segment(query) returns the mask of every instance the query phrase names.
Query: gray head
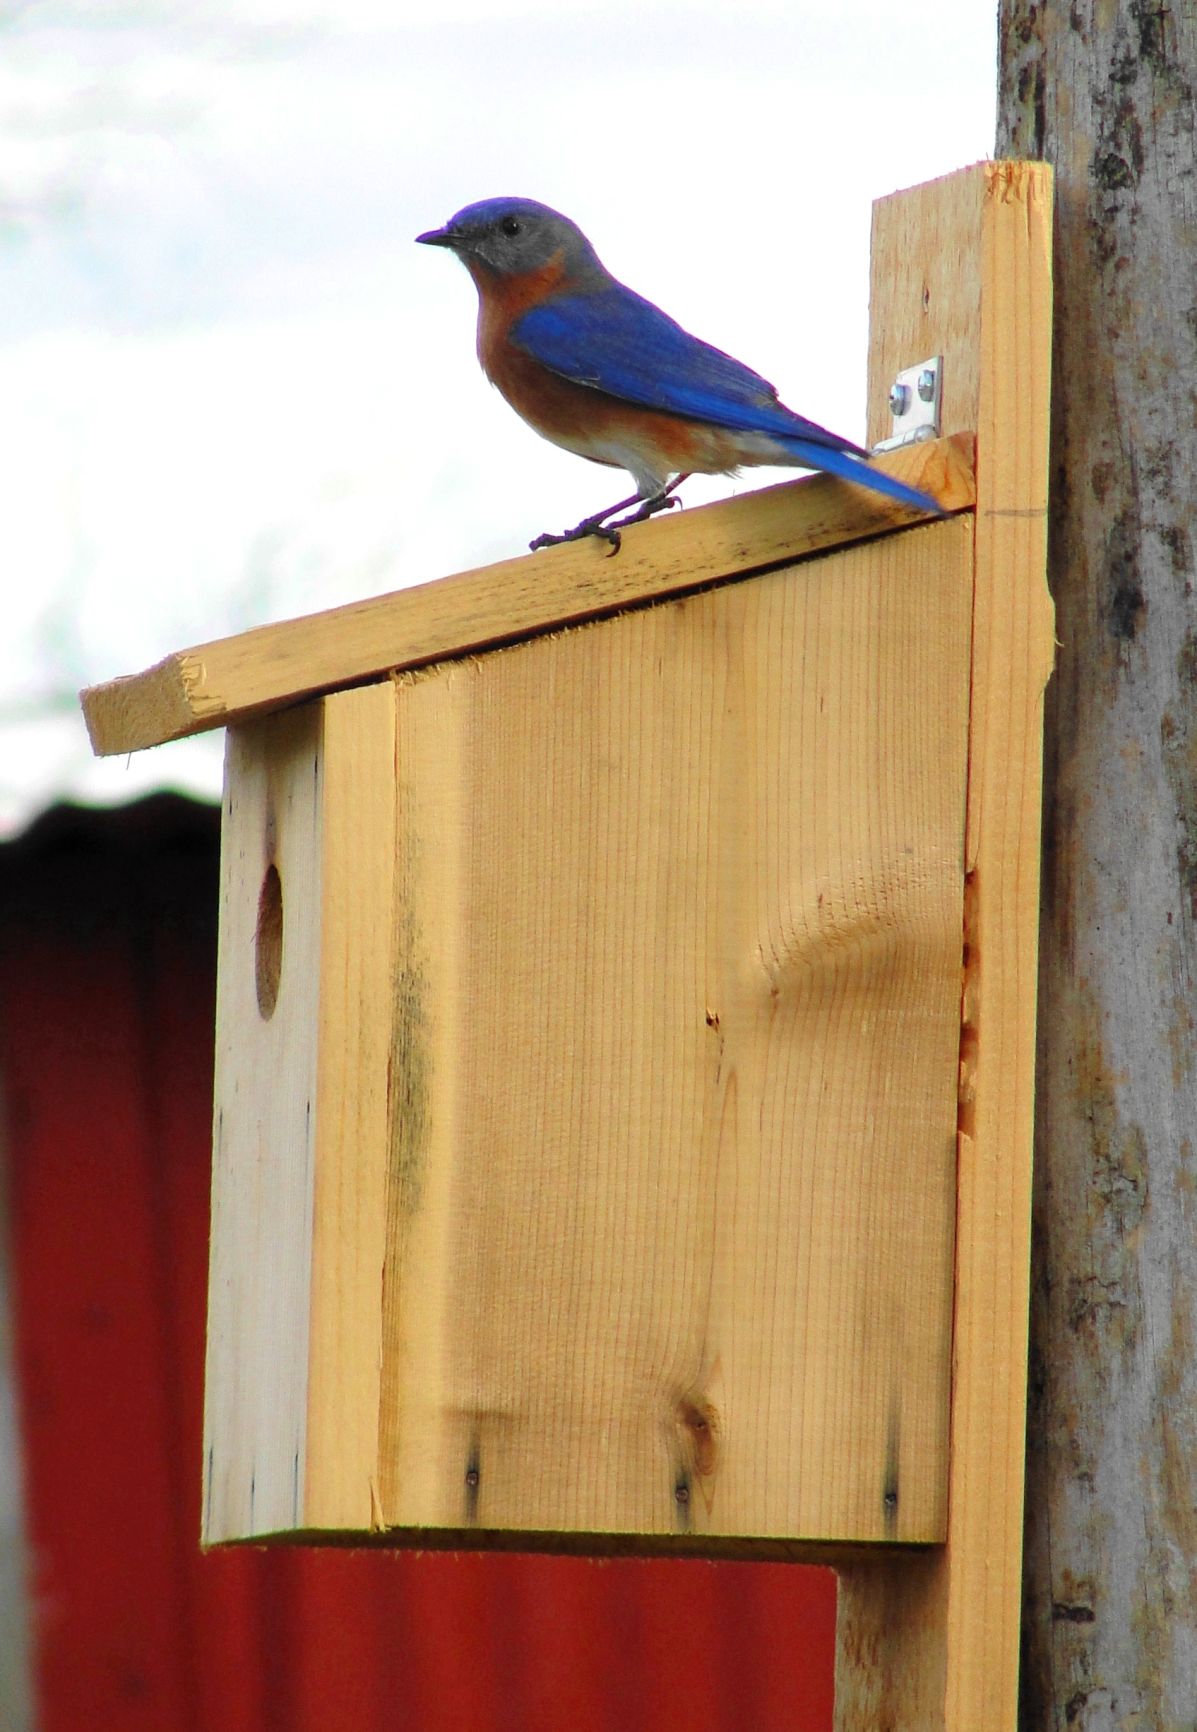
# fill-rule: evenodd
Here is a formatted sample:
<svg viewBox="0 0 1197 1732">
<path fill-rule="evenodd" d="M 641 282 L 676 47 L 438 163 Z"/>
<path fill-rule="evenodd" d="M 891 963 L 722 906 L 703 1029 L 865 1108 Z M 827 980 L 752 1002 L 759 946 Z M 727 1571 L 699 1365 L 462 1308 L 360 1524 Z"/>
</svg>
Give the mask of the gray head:
<svg viewBox="0 0 1197 1732">
<path fill-rule="evenodd" d="M 527 198 L 500 198 L 486 199 L 462 208 L 441 229 L 429 231 L 415 237 L 421 243 L 443 246 L 456 253 L 472 271 L 476 265 L 502 276 L 517 276 L 541 270 L 560 255 L 567 277 L 602 268 L 590 244 L 576 224 L 549 207 Z"/>
</svg>

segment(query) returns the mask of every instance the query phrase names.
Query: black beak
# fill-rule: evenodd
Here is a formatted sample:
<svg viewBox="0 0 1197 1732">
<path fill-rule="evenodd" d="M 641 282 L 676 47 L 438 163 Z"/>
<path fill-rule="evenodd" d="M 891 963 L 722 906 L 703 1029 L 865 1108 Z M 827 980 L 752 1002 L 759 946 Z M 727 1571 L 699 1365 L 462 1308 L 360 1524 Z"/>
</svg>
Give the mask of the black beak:
<svg viewBox="0 0 1197 1732">
<path fill-rule="evenodd" d="M 441 228 L 428 231 L 415 237 L 418 243 L 454 248 L 459 245 L 460 237 L 453 234 L 446 228 Z"/>
</svg>

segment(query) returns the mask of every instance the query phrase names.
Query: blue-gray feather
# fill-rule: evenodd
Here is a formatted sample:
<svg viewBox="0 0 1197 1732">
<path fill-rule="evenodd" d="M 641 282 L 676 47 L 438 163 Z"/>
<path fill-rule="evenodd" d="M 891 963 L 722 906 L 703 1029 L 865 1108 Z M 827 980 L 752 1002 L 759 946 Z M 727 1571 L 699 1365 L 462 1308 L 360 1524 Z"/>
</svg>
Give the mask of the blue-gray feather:
<svg viewBox="0 0 1197 1732">
<path fill-rule="evenodd" d="M 627 402 L 743 432 L 755 432 L 781 439 L 798 438 L 811 445 L 865 456 L 856 446 L 781 405 L 775 387 L 754 371 L 717 348 L 692 336 L 651 302 L 612 280 L 608 286 L 588 294 L 560 295 L 527 311 L 513 326 L 508 339 L 553 372 Z"/>
</svg>

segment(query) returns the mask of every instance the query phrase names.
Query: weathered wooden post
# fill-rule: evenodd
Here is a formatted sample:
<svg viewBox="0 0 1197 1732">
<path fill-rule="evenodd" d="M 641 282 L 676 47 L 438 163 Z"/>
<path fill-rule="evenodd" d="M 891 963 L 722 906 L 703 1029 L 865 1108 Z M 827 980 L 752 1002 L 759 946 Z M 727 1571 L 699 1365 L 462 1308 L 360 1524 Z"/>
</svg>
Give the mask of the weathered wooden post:
<svg viewBox="0 0 1197 1732">
<path fill-rule="evenodd" d="M 1192 198 L 1197 165 L 1197 8 L 1119 1 L 1097 8 L 1002 0 L 997 145 L 1049 160 L 1058 176 L 1050 561 L 1061 649 L 1047 714 L 1041 1039 L 1037 1091 L 1036 1259 L 1032 1323 L 1033 1395 L 1029 1419 L 1023 1723 L 1027 1728 L 1184 1727 L 1197 1714 L 1197 1164 L 1197 623 L 1194 610 L 1194 477 L 1197 472 L 1197 231 Z"/>
<path fill-rule="evenodd" d="M 876 438 L 897 369 L 942 355 L 944 433 L 884 459 L 949 514 L 929 521 L 823 478 L 788 484 L 634 530 L 617 558 L 579 544 L 189 651 L 85 698 L 97 749 L 119 752 L 209 726 L 228 725 L 205 1471 L 204 1540 L 384 1535 L 394 1543 L 546 1546 L 817 1559 L 843 1568 L 838 1715 L 842 1727 L 1004 1726 L 1016 1671 L 1042 689 L 1053 649 L 1042 557 L 1050 320 L 1048 178 L 1032 165 L 986 164 L 881 204 L 875 234 L 870 436 Z"/>
</svg>

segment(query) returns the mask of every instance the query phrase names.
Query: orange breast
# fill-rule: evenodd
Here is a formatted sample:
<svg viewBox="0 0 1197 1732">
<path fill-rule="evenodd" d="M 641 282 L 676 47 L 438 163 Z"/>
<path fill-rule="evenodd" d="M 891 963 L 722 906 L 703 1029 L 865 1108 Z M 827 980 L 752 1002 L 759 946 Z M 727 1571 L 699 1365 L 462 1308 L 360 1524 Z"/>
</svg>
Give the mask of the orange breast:
<svg viewBox="0 0 1197 1732">
<path fill-rule="evenodd" d="M 503 354 L 507 351 L 507 336 L 513 323 L 530 307 L 538 304 L 561 286 L 565 277 L 564 255 L 559 251 L 543 268 L 517 277 L 506 276 L 491 270 L 480 260 L 472 258 L 466 261 L 479 295 L 479 311 L 477 346 L 479 360 L 488 377 L 497 384 L 496 366 L 501 367 Z"/>
<path fill-rule="evenodd" d="M 718 473 L 733 469 L 738 461 L 733 442 L 718 429 L 632 404 L 555 374 L 509 342 L 508 333 L 520 314 L 566 283 L 561 254 L 540 271 L 517 278 L 504 278 L 471 261 L 469 266 L 479 292 L 478 354 L 483 370 L 515 410 L 543 437 L 593 461 L 654 475 L 663 481 L 668 475 L 688 471 Z"/>
</svg>

